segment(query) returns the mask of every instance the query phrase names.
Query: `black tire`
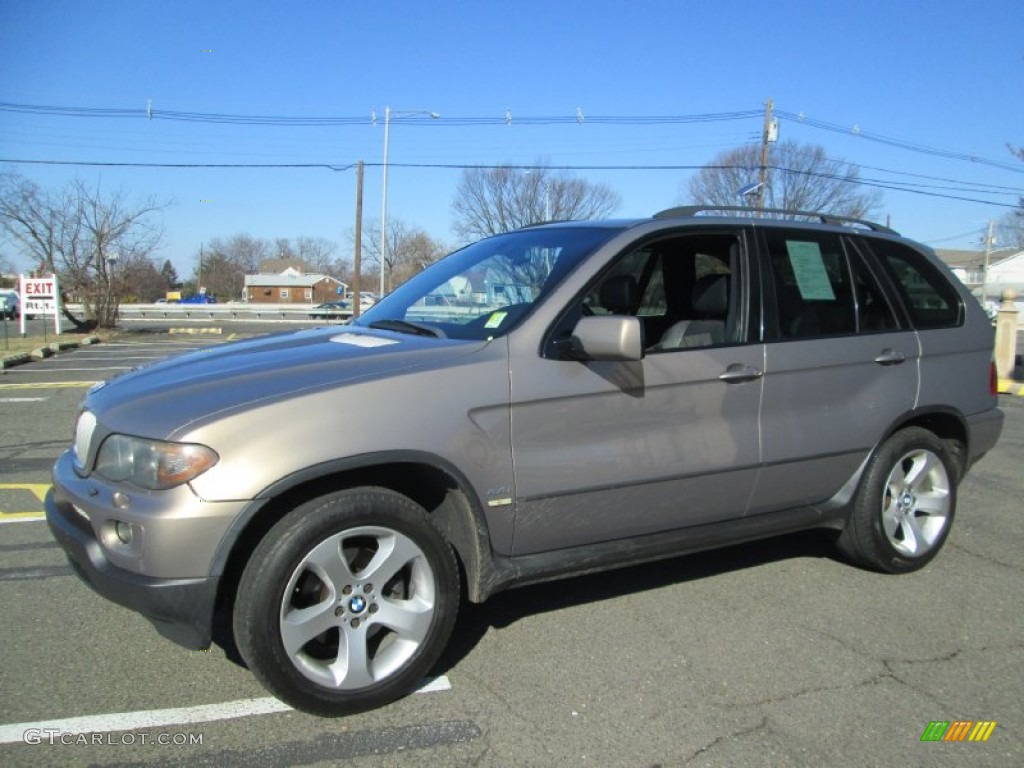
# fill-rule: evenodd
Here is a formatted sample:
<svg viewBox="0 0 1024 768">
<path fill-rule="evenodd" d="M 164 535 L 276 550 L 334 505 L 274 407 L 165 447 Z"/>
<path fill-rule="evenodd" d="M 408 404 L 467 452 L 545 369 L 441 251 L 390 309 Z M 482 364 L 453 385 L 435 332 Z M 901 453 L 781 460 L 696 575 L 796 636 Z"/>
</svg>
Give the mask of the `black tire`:
<svg viewBox="0 0 1024 768">
<path fill-rule="evenodd" d="M 944 443 L 932 433 L 922 428 L 910 427 L 895 433 L 878 448 L 866 467 L 847 523 L 838 540 L 839 549 L 854 563 L 871 569 L 889 573 L 905 573 L 920 569 L 932 560 L 945 543 L 955 516 L 958 476 Z"/>
<path fill-rule="evenodd" d="M 459 572 L 452 549 L 422 508 L 404 496 L 383 488 L 361 488 L 333 493 L 300 505 L 273 527 L 254 550 L 240 580 L 233 616 L 235 640 L 248 667 L 267 689 L 294 708 L 322 716 L 340 716 L 379 707 L 415 689 L 438 660 L 454 627 L 460 596 Z"/>
</svg>

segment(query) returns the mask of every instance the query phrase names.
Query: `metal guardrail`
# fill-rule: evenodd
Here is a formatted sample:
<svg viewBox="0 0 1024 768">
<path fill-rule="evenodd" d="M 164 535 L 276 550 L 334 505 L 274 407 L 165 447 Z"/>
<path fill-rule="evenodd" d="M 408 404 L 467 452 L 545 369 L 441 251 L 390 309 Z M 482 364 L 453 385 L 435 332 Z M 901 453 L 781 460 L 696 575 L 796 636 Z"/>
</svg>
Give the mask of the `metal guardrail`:
<svg viewBox="0 0 1024 768">
<path fill-rule="evenodd" d="M 214 304 L 121 304 L 118 310 L 119 319 L 123 321 L 143 320 L 192 321 L 220 321 L 235 320 L 259 322 L 310 322 L 315 305 L 293 305 L 238 303 Z M 330 319 L 340 322 L 349 320 L 352 315 L 352 310 L 332 311 Z M 68 304 L 68 308 L 76 315 L 82 315 L 81 305 Z"/>
</svg>

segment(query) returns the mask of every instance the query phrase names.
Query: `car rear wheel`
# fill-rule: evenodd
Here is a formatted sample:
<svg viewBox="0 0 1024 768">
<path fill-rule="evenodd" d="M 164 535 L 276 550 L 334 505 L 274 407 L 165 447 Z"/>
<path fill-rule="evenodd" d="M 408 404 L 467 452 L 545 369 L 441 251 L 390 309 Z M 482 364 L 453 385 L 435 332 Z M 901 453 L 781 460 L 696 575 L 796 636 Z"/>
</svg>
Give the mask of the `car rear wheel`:
<svg viewBox="0 0 1024 768">
<path fill-rule="evenodd" d="M 272 693 L 298 709 L 320 715 L 337 716 L 379 707 L 415 689 L 439 658 L 454 626 L 459 600 L 459 574 L 452 549 L 420 506 L 403 496 L 380 487 L 337 492 L 299 506 L 280 521 L 255 549 L 241 579 L 234 611 L 235 636 L 240 652 L 254 674 Z"/>
<path fill-rule="evenodd" d="M 849 520 L 839 539 L 839 547 L 852 561 L 869 568 L 891 573 L 910 572 L 923 567 L 938 553 L 948 536 L 955 515 L 957 475 L 942 440 L 925 429 L 913 427 L 895 433 L 879 447 L 865 469 Z"/>
</svg>

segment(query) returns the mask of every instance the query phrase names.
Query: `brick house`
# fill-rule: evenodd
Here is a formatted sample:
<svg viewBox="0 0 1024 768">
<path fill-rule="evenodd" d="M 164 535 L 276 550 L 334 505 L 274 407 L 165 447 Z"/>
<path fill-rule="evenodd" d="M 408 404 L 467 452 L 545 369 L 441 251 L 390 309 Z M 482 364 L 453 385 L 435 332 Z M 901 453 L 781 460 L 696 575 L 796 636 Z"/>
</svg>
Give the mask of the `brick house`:
<svg viewBox="0 0 1024 768">
<path fill-rule="evenodd" d="M 349 287 L 338 279 L 322 274 L 302 274 L 290 269 L 281 274 L 270 274 L 248 275 L 244 277 L 244 293 L 245 301 L 253 303 L 303 304 L 318 304 L 342 299 Z"/>
</svg>

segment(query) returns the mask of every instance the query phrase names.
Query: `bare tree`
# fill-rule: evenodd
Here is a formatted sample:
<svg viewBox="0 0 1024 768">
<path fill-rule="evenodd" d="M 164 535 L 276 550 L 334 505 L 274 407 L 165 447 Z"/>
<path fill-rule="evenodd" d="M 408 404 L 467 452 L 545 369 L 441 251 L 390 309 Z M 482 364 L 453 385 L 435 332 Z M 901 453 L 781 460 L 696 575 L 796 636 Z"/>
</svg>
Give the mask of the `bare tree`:
<svg viewBox="0 0 1024 768">
<path fill-rule="evenodd" d="M 996 241 L 1003 247 L 1024 249 L 1024 197 L 1020 197 L 1017 208 L 1001 218 L 997 225 Z M 1024 147 L 1011 147 L 1009 151 L 1024 162 Z"/>
<path fill-rule="evenodd" d="M 774 146 L 770 153 L 764 194 L 765 208 L 806 211 L 858 218 L 870 218 L 878 212 L 882 201 L 878 190 L 869 191 L 860 184 L 858 167 L 828 158 L 823 147 L 799 144 L 789 141 Z M 732 206 L 749 204 L 740 195 L 742 189 L 758 183 L 760 175 L 760 146 L 751 144 L 722 153 L 693 177 L 688 184 L 688 196 L 693 204 L 712 206 Z"/>
<path fill-rule="evenodd" d="M 332 259 L 338 245 L 325 237 L 309 237 L 301 236 L 296 239 L 294 249 L 297 257 L 309 265 L 311 269 L 318 273 L 325 274 L 330 274 L 334 263 Z"/>
<path fill-rule="evenodd" d="M 999 219 L 996 224 L 995 239 L 995 244 L 998 249 L 1009 249 L 1024 250 L 1024 204 L 1022 207 L 1010 212 Z"/>
<path fill-rule="evenodd" d="M 77 180 L 72 186 L 73 194 L 78 203 L 82 229 L 81 247 L 66 254 L 64 267 L 77 276 L 78 283 L 83 289 L 80 297 L 87 317 L 95 317 L 101 328 L 115 325 L 127 269 L 142 262 L 147 262 L 162 240 L 162 228 L 152 224 L 151 215 L 165 206 L 151 200 L 139 205 L 129 204 L 123 192 L 119 190 L 105 196 L 98 186 L 93 190 Z M 90 282 L 89 277 L 99 278 Z"/>
<path fill-rule="evenodd" d="M 13 277 L 16 271 L 16 270 L 13 260 L 6 256 L 7 255 L 0 254 L 0 285 L 4 285 L 9 276 Z"/>
<path fill-rule="evenodd" d="M 446 254 L 443 245 L 429 237 L 425 232 L 419 230 L 410 233 L 401 239 L 391 241 L 395 256 L 394 265 L 389 273 L 392 286 L 403 283 Z"/>
<path fill-rule="evenodd" d="M 121 296 L 123 302 L 151 302 L 165 295 L 167 291 L 167 280 L 149 259 L 142 259 L 126 265 L 119 269 L 122 275 L 123 289 Z"/>
<path fill-rule="evenodd" d="M 447 252 L 447 248 L 439 242 L 432 239 L 421 229 L 413 227 L 398 218 L 388 218 L 388 251 L 385 263 L 388 279 L 387 292 L 411 277 L 442 256 Z M 364 268 L 361 283 L 365 287 L 378 285 L 371 275 L 375 274 L 378 280 L 381 257 L 380 224 L 378 219 L 362 229 L 363 239 L 362 248 Z"/>
<path fill-rule="evenodd" d="M 196 269 L 193 280 L 197 289 L 205 289 L 207 293 L 222 299 L 237 299 L 243 295 L 245 275 L 258 273 L 261 262 L 270 257 L 274 250 L 280 243 L 273 245 L 267 240 L 254 237 L 246 233 L 238 233 L 227 238 L 214 238 L 204 244 L 196 255 Z"/>
<path fill-rule="evenodd" d="M 621 204 L 620 196 L 607 186 L 586 181 L 565 173 L 556 173 L 539 164 L 530 171 L 506 166 L 489 169 L 468 169 L 463 172 L 452 207 L 455 218 L 455 230 L 464 238 L 471 240 L 520 228 L 527 225 L 544 221 L 593 219 L 607 216 Z"/>
<path fill-rule="evenodd" d="M 48 192 L 13 171 L 0 175 L 0 226 L 14 243 L 43 269 L 60 275 L 65 303 L 71 293 L 82 302 L 86 318 L 84 323 L 64 309 L 67 319 L 77 327 L 112 326 L 116 319 L 125 268 L 132 263 L 148 259 L 161 243 L 163 233 L 153 217 L 170 203 L 153 201 L 130 202 L 123 191 L 105 192 L 97 185 L 94 189 L 79 181 L 73 182 L 58 192 Z"/>
</svg>

